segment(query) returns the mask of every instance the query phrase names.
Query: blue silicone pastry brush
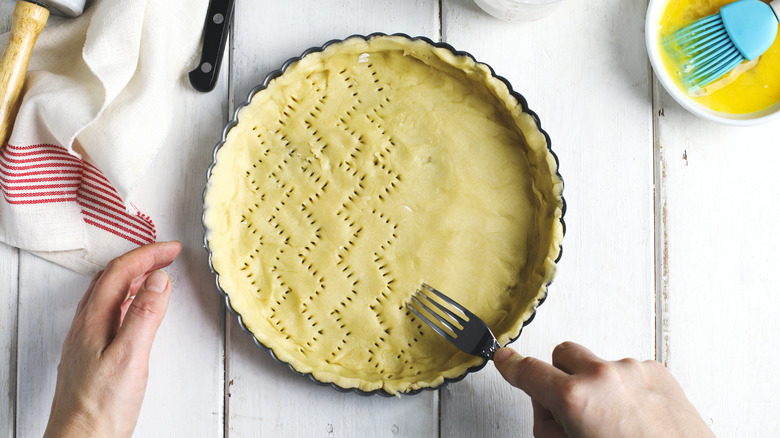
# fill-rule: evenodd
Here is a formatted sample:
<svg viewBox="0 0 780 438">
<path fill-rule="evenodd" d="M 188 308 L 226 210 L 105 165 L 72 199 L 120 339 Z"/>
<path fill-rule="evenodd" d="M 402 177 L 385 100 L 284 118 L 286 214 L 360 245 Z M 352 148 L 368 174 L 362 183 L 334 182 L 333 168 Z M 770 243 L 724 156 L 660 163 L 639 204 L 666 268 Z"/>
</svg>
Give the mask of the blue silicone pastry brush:
<svg viewBox="0 0 780 438">
<path fill-rule="evenodd" d="M 666 37 L 661 44 L 680 69 L 682 83 L 692 95 L 697 91 L 728 73 L 743 61 L 751 61 L 765 52 L 772 44 L 777 36 L 780 13 L 780 0 L 774 0 L 769 4 L 756 0 L 738 0 L 722 7 L 718 13 L 698 20 Z"/>
</svg>

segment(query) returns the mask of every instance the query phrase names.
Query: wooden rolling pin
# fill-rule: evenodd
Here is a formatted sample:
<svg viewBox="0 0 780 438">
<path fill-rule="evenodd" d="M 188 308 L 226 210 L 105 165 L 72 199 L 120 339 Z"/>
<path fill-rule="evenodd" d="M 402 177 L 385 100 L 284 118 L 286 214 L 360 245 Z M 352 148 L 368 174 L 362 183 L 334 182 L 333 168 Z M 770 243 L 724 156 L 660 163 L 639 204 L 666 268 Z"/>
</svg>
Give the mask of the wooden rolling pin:
<svg viewBox="0 0 780 438">
<path fill-rule="evenodd" d="M 49 17 L 49 10 L 39 5 L 21 0 L 16 3 L 13 15 L 10 37 L 0 62 L 0 149 L 5 145 L 11 132 L 20 104 L 20 97 L 33 48 Z"/>
</svg>

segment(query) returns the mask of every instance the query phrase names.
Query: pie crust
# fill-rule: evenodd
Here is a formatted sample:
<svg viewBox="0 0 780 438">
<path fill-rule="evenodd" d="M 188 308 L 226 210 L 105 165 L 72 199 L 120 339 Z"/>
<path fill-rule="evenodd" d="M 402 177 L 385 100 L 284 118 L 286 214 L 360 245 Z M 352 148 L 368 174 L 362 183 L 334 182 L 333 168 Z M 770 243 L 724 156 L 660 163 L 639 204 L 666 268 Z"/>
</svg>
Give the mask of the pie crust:
<svg viewBox="0 0 780 438">
<path fill-rule="evenodd" d="M 212 267 L 231 306 L 258 341 L 295 370 L 341 388 L 399 394 L 439 386 L 485 364 L 483 359 L 459 352 L 404 307 L 423 281 L 456 299 L 488 323 L 502 345 L 516 338 L 543 298 L 553 276 L 563 234 L 562 184 L 548 139 L 505 82 L 471 57 L 423 39 L 381 35 L 350 38 L 306 55 L 257 92 L 237 112 L 237 121 L 217 150 L 204 196 L 204 223 Z"/>
</svg>

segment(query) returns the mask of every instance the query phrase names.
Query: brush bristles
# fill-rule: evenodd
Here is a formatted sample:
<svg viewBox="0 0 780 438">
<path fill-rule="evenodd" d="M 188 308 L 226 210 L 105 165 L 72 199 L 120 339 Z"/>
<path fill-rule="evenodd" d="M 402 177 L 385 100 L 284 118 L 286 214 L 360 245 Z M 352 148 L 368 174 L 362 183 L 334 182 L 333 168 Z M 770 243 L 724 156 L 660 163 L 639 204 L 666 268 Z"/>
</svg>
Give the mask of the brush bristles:
<svg viewBox="0 0 780 438">
<path fill-rule="evenodd" d="M 691 40 L 695 41 L 702 37 L 707 35 L 719 27 L 723 28 L 723 23 L 720 14 L 716 14 L 698 20 L 690 25 L 679 30 L 672 35 L 672 39 L 682 46 L 688 44 Z"/>
<path fill-rule="evenodd" d="M 697 89 L 705 86 L 713 82 L 737 66 L 744 59 L 725 30 L 720 13 L 701 19 L 674 33 L 664 46 L 668 52 L 677 51 L 684 56 L 681 64 L 682 82 L 691 89 Z"/>
</svg>

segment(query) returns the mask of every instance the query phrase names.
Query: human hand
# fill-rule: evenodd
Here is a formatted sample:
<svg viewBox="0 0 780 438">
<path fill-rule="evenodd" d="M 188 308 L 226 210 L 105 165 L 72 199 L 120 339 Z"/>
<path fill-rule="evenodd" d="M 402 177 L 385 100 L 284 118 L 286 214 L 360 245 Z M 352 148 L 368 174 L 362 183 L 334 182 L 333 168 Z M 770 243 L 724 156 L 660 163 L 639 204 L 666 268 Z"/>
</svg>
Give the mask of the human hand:
<svg viewBox="0 0 780 438">
<path fill-rule="evenodd" d="M 140 411 L 147 382 L 150 351 L 154 337 L 165 313 L 170 298 L 171 286 L 168 275 L 158 270 L 171 264 L 181 250 L 181 244 L 177 242 L 149 244 L 136 249 L 110 262 L 106 269 L 96 274 L 78 305 L 71 328 L 64 342 L 53 403 L 45 437 L 128 437 L 132 435 Z"/>
<path fill-rule="evenodd" d="M 512 385 L 524 391 L 531 397 L 534 415 L 533 433 L 538 438 L 562 437 L 715 437 L 686 396 L 681 387 L 664 366 L 656 361 L 640 362 L 631 358 L 613 362 L 603 360 L 584 347 L 575 343 L 566 342 L 557 346 L 552 352 L 552 365 L 531 357 L 523 357 L 509 348 L 501 348 L 494 356 L 495 365 L 504 378 Z"/>
</svg>

